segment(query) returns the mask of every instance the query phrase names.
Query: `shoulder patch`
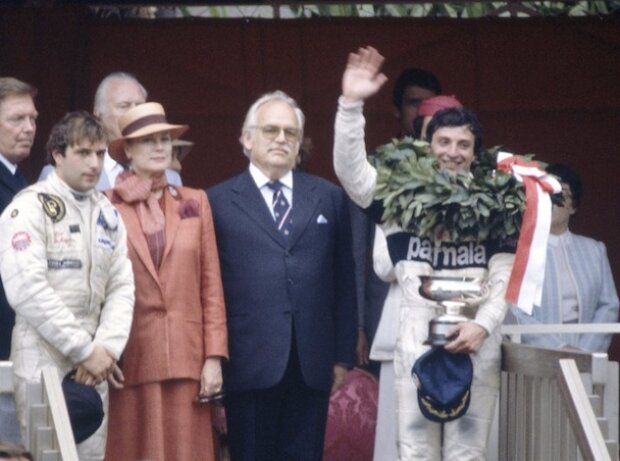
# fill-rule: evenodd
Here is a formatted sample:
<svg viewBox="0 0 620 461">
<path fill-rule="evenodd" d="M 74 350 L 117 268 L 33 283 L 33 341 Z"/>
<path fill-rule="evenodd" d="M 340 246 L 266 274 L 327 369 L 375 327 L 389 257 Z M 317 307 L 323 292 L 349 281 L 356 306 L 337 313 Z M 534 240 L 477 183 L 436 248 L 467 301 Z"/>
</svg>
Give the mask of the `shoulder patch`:
<svg viewBox="0 0 620 461">
<path fill-rule="evenodd" d="M 11 240 L 12 246 L 14 250 L 19 251 L 23 251 L 27 249 L 30 245 L 32 241 L 31 237 L 27 232 L 21 231 L 17 231 L 13 236 Z"/>
<path fill-rule="evenodd" d="M 55 195 L 43 193 L 40 193 L 37 195 L 39 200 L 42 204 L 43 210 L 53 223 L 57 223 L 61 221 L 64 217 L 66 213 L 66 208 L 64 203 L 61 198 Z"/>
</svg>

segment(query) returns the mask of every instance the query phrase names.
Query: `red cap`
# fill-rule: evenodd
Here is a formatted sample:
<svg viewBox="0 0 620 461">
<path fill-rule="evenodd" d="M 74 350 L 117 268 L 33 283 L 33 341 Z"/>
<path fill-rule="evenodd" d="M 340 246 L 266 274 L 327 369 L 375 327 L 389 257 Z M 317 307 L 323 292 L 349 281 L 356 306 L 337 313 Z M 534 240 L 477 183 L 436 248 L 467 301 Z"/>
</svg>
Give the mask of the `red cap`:
<svg viewBox="0 0 620 461">
<path fill-rule="evenodd" d="M 425 116 L 433 116 L 437 112 L 442 109 L 449 108 L 463 108 L 463 106 L 454 96 L 446 95 L 439 95 L 427 99 L 422 102 L 420 106 L 418 111 L 418 115 Z"/>
</svg>

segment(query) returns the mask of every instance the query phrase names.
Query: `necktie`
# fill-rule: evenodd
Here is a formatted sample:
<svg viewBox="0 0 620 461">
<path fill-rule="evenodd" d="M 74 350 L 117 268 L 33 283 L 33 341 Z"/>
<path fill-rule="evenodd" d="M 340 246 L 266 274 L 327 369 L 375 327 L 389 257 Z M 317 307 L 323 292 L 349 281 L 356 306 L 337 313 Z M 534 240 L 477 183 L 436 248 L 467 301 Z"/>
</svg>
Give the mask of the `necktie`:
<svg viewBox="0 0 620 461">
<path fill-rule="evenodd" d="M 290 235 L 292 228 L 292 220 L 291 207 L 282 190 L 283 184 L 278 181 L 274 182 L 271 182 L 267 184 L 269 188 L 273 190 L 272 206 L 274 213 L 276 225 L 278 230 L 284 237 L 288 237 Z"/>
</svg>

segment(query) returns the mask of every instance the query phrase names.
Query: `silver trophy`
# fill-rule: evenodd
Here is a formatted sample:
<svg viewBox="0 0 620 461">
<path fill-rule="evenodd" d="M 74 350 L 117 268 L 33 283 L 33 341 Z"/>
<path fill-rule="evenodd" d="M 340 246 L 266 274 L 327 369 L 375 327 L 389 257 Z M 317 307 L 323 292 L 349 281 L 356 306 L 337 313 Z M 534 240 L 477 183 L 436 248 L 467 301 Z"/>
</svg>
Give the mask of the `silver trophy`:
<svg viewBox="0 0 620 461">
<path fill-rule="evenodd" d="M 434 346 L 443 346 L 450 342 L 453 338 L 447 336 L 447 332 L 455 325 L 471 320 L 475 317 L 478 306 L 489 296 L 489 288 L 484 278 L 435 276 L 419 276 L 421 282 L 419 292 L 424 298 L 436 302 L 435 310 L 440 315 L 430 320 L 428 337 L 424 344 Z"/>
</svg>

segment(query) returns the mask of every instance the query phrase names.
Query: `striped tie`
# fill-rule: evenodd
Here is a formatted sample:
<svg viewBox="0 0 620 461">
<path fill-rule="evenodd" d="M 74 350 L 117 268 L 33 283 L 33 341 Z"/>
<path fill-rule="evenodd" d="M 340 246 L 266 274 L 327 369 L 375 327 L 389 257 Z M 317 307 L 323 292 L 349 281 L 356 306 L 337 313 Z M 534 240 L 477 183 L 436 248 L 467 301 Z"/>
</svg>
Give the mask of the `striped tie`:
<svg viewBox="0 0 620 461">
<path fill-rule="evenodd" d="M 267 183 L 267 186 L 274 191 L 272 201 L 272 206 L 276 223 L 278 230 L 284 237 L 288 237 L 290 235 L 292 228 L 292 218 L 291 207 L 282 190 L 283 184 L 279 181 Z"/>
</svg>

